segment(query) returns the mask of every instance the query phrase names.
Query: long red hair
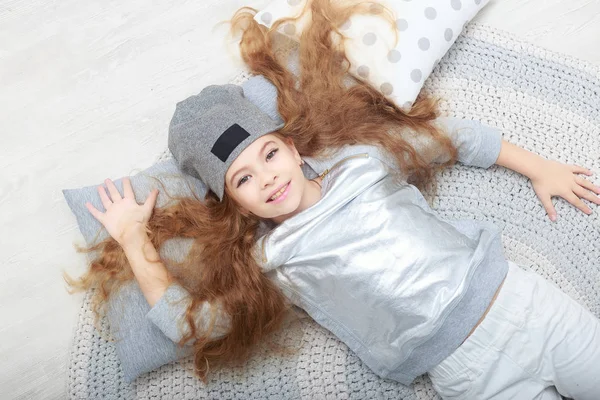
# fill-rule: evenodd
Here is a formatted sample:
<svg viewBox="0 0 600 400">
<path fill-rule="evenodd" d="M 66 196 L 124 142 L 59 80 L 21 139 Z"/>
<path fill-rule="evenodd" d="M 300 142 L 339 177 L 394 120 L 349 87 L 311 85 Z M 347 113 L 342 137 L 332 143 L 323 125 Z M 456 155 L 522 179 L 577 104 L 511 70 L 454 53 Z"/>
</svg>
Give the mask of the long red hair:
<svg viewBox="0 0 600 400">
<path fill-rule="evenodd" d="M 393 27 L 391 13 L 372 2 L 344 3 L 322 0 L 307 1 L 305 10 L 311 17 L 301 36 L 298 51 L 300 77 L 287 70 L 287 53 L 277 48 L 277 28 L 289 20 L 276 21 L 270 30 L 253 20 L 256 10 L 245 7 L 237 11 L 231 21 L 233 33 L 241 31 L 240 52 L 251 73 L 263 75 L 276 86 L 278 94 L 278 110 L 286 124 L 278 134 L 291 138 L 302 156 L 319 156 L 342 145 L 363 143 L 378 145 L 395 157 L 400 169 L 411 183 L 422 189 L 433 184 L 436 171 L 456 163 L 457 151 L 448 137 L 430 122 L 438 116 L 438 100 L 420 95 L 409 113 L 403 111 L 364 80 L 348 77 L 349 61 L 341 46 L 344 39 L 339 29 L 353 13 L 377 13 Z M 176 203 L 155 210 L 147 226 L 150 239 L 158 250 L 169 238 L 193 238 L 191 250 L 183 262 L 177 263 L 172 260 L 162 260 L 169 268 L 172 280 L 188 290 L 192 300 L 184 322 L 190 325 L 190 331 L 179 344 L 193 341 L 196 372 L 205 382 L 209 367 L 244 362 L 251 354 L 253 348 L 279 329 L 292 308 L 275 283 L 264 274 L 253 253 L 260 221 L 254 216 L 241 215 L 235 203 L 225 194 L 222 203 L 210 190 L 204 199 L 175 197 Z M 94 310 L 99 318 L 111 293 L 134 277 L 123 251 L 112 238 L 80 251 L 88 252 L 98 251 L 99 255 L 91 264 L 89 271 L 76 280 L 65 274 L 66 282 L 76 291 L 95 288 Z M 195 324 L 194 313 L 205 302 L 220 306 L 230 319 L 230 329 L 226 335 L 217 339 L 209 339 L 213 325 L 207 331 L 198 329 Z M 447 154 L 447 162 L 435 165 L 429 164 L 397 133 L 407 129 L 428 137 Z M 349 87 L 343 82 L 350 78 L 354 83 Z"/>
</svg>

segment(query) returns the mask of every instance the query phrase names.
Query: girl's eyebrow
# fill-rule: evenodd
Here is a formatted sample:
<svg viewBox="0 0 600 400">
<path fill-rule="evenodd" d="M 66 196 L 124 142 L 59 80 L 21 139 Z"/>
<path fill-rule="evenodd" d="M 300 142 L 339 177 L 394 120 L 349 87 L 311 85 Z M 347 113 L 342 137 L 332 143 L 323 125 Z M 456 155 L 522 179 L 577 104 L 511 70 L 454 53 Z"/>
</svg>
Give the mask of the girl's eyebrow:
<svg viewBox="0 0 600 400">
<path fill-rule="evenodd" d="M 277 144 L 272 140 L 268 141 L 262 146 L 262 147 L 259 153 L 258 154 L 259 159 L 261 155 L 264 151 L 267 146 L 272 143 L 275 144 Z M 237 174 L 239 174 L 242 170 L 246 168 L 248 166 L 243 166 L 235 172 L 232 176 L 229 183 L 233 185 L 234 178 L 235 178 Z"/>
</svg>

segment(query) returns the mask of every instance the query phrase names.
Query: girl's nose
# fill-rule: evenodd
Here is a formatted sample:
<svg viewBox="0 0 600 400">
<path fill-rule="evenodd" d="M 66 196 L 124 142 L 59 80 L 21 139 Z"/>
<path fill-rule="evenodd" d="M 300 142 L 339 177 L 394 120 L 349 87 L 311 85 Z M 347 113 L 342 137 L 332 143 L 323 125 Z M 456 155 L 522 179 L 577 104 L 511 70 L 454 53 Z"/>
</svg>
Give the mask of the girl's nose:
<svg viewBox="0 0 600 400">
<path fill-rule="evenodd" d="M 276 175 L 274 174 L 267 174 L 269 173 L 265 174 L 262 183 L 262 187 L 265 188 L 266 188 L 272 185 L 276 182 Z"/>
</svg>

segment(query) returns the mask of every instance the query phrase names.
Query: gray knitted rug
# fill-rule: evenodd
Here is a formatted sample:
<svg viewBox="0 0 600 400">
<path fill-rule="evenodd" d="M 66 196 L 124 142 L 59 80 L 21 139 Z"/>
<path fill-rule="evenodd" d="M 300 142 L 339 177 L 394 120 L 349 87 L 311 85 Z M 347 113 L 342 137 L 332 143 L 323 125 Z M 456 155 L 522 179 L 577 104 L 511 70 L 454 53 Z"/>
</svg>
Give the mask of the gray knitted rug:
<svg viewBox="0 0 600 400">
<path fill-rule="evenodd" d="M 441 105 L 445 114 L 479 120 L 488 125 L 501 128 L 505 139 L 548 158 L 584 166 L 596 173 L 589 179 L 599 186 L 600 161 L 600 67 L 531 45 L 510 34 L 485 25 L 471 23 L 465 30 L 425 83 L 425 91 L 447 98 Z M 243 369 L 223 369 L 215 372 L 206 387 L 193 376 L 191 358 L 174 362 L 139 378 L 131 385 L 124 383 L 114 345 L 103 340 L 93 326 L 88 293 L 81 309 L 70 358 L 68 373 L 68 394 L 73 399 L 365 399 L 439 399 L 426 376 L 419 377 L 411 387 L 380 379 L 364 366 L 359 359 L 331 334 L 308 318 L 281 333 L 279 342 L 299 348 L 291 357 L 276 357 L 263 350 Z M 506 257 L 527 269 L 535 270 L 600 317 L 600 208 L 588 202 L 594 213 L 588 216 L 558 197 L 553 199 L 558 215 L 556 224 L 549 221 L 527 178 L 497 165 L 485 170 L 459 165 L 439 175 L 439 194 L 433 205 L 442 217 L 450 219 L 468 218 L 492 221 L 502 229 Z M 249 76 L 242 72 L 232 83 L 240 83 Z M 110 333 L 105 319 L 102 323 L 105 337 Z M 171 156 L 166 151 L 159 159 Z"/>
</svg>

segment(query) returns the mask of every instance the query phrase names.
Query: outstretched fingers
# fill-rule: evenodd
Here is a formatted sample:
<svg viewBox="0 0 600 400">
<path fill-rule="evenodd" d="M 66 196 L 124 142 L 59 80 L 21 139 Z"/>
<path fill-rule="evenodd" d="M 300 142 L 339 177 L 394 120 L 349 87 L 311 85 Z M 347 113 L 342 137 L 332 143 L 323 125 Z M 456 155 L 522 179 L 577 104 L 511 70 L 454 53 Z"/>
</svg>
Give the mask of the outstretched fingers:
<svg viewBox="0 0 600 400">
<path fill-rule="evenodd" d="M 100 222 L 102 223 L 104 214 L 96 209 L 91 203 L 87 202 L 86 201 L 85 205 L 88 210 L 92 215 L 95 218 Z"/>
<path fill-rule="evenodd" d="M 105 181 L 104 181 L 108 189 L 113 203 L 118 201 L 122 199 L 121 195 L 115 185 L 111 180 L 107 178 Z"/>
<path fill-rule="evenodd" d="M 553 204 L 551 200 L 551 196 L 549 194 L 545 194 L 539 196 L 541 202 L 549 217 L 552 221 L 556 221 L 556 212 Z"/>
<path fill-rule="evenodd" d="M 593 174 L 592 171 L 586 168 L 576 165 L 569 165 L 570 168 L 573 173 L 577 173 L 584 174 L 588 175 L 588 176 Z"/>
<path fill-rule="evenodd" d="M 600 194 L 600 187 L 597 186 L 585 179 L 578 176 L 575 177 L 575 182 L 579 185 L 593 192 Z"/>
<path fill-rule="evenodd" d="M 575 192 L 573 192 L 563 197 L 567 200 L 567 201 L 576 207 L 583 212 L 587 214 L 591 214 L 592 210 L 581 200 Z"/>
<path fill-rule="evenodd" d="M 122 179 L 124 198 L 128 198 L 135 199 L 135 196 L 132 188 L 130 178 L 126 177 Z"/>
<path fill-rule="evenodd" d="M 157 199 L 159 193 L 158 189 L 153 189 L 153 190 L 149 195 L 144 204 L 144 206 L 149 214 L 147 215 L 151 215 L 153 209 L 154 209 Z"/>
<path fill-rule="evenodd" d="M 578 186 L 572 190 L 579 198 L 581 198 L 585 199 L 593 203 L 600 205 L 600 198 L 581 186 Z M 590 212 L 591 214 L 591 209 Z"/>
<path fill-rule="evenodd" d="M 106 192 L 104 187 L 100 184 L 97 188 L 100 198 L 105 210 L 108 210 L 111 205 L 112 205 L 112 201 L 108 196 Z"/>
</svg>

